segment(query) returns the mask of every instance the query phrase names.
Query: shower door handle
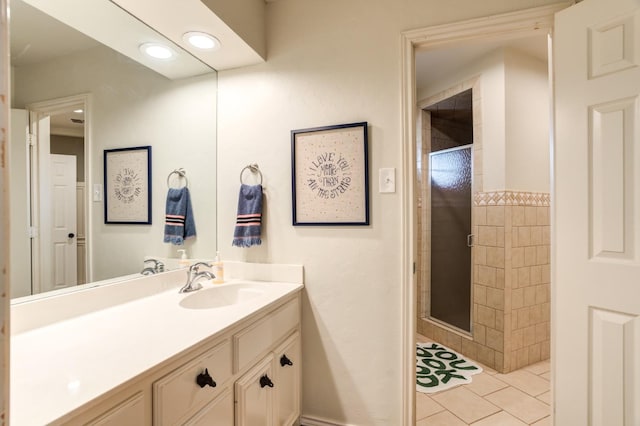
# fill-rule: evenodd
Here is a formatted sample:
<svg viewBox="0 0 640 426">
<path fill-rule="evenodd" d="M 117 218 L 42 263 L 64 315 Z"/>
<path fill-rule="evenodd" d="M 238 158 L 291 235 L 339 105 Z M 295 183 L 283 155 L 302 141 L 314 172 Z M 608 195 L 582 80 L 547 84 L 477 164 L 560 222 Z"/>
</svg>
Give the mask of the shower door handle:
<svg viewBox="0 0 640 426">
<path fill-rule="evenodd" d="M 474 243 L 474 234 L 468 234 L 467 237 L 467 246 L 469 247 L 473 247 Z"/>
</svg>

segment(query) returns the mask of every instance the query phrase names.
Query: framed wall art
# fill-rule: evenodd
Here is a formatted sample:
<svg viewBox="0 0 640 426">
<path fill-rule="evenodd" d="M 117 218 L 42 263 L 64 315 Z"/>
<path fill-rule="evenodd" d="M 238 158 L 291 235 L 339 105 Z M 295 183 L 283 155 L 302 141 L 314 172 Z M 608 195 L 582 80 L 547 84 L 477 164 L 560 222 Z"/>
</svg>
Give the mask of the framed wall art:
<svg viewBox="0 0 640 426">
<path fill-rule="evenodd" d="M 291 131 L 292 157 L 292 181 L 293 225 L 369 225 L 368 153 L 368 122 L 353 123 Z"/>
<path fill-rule="evenodd" d="M 104 150 L 104 192 L 105 224 L 152 224 L 151 209 L 152 202 L 151 193 L 151 146 L 141 146 L 137 147 L 123 148 Z"/>
</svg>

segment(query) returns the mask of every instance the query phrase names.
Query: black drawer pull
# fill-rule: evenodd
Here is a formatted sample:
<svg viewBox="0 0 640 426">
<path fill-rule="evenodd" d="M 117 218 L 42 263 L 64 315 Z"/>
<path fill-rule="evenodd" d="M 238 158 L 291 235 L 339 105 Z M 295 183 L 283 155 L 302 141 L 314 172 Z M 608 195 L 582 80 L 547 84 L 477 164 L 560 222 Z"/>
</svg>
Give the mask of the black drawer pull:
<svg viewBox="0 0 640 426">
<path fill-rule="evenodd" d="M 202 388 L 206 387 L 204 386 L 216 387 L 216 383 L 213 379 L 209 374 L 207 369 L 205 369 L 204 373 L 200 373 L 197 377 L 196 379 L 196 383 Z"/>
<path fill-rule="evenodd" d="M 293 363 L 284 353 L 280 359 L 280 363 L 282 367 L 287 366 L 287 365 L 292 367 Z"/>
<path fill-rule="evenodd" d="M 272 387 L 274 386 L 273 382 L 271 380 L 267 375 L 263 375 L 260 379 L 260 384 L 261 388 L 264 388 L 265 386 Z"/>
</svg>

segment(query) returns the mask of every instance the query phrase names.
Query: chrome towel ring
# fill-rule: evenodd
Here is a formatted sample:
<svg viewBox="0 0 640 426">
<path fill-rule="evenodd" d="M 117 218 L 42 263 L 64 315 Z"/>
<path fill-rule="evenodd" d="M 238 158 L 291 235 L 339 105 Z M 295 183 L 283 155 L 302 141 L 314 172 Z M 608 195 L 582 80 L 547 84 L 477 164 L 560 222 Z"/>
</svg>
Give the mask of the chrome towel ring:
<svg viewBox="0 0 640 426">
<path fill-rule="evenodd" d="M 250 164 L 246 166 L 241 170 L 240 175 L 240 180 L 241 184 L 244 184 L 243 179 L 243 174 L 247 169 L 251 171 L 251 172 L 255 174 L 257 173 L 258 174 L 260 179 L 259 184 L 262 185 L 263 181 L 263 176 L 259 168 L 258 164 L 253 163 L 255 164 Z"/>
<path fill-rule="evenodd" d="M 178 168 L 180 169 L 175 169 L 171 172 L 169 174 L 167 178 L 167 185 L 170 189 L 172 187 L 171 186 L 170 182 L 172 175 L 176 174 L 178 175 L 178 179 L 184 179 L 184 187 L 188 187 L 188 180 L 186 176 L 186 171 L 182 168 Z"/>
</svg>

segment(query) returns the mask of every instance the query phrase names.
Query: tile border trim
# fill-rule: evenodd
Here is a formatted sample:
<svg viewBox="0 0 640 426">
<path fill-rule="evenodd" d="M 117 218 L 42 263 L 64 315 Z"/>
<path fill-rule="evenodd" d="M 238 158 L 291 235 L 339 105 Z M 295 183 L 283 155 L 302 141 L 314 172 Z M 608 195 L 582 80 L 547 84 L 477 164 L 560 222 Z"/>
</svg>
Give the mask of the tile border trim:
<svg viewBox="0 0 640 426">
<path fill-rule="evenodd" d="M 519 191 L 496 191 L 492 192 L 478 192 L 474 193 L 474 206 L 525 206 L 550 207 L 550 193 L 539 193 Z"/>
</svg>

